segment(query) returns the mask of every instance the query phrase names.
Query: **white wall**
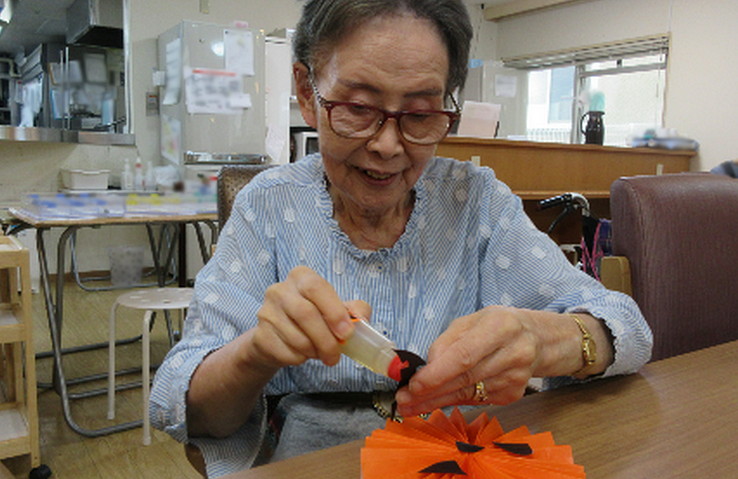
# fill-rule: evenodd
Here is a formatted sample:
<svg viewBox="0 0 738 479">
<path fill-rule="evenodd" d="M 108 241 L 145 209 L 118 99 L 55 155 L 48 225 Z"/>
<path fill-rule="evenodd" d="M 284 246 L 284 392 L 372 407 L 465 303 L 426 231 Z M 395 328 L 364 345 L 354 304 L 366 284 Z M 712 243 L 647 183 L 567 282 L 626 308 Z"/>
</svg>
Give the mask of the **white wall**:
<svg viewBox="0 0 738 479">
<path fill-rule="evenodd" d="M 735 86 L 738 75 L 738 65 L 735 60 L 735 53 L 738 42 L 738 2 L 723 0 L 702 0 L 698 2 L 687 0 L 679 0 L 675 5 L 675 12 L 672 23 L 673 53 L 670 59 L 666 109 L 666 125 L 687 132 L 701 143 L 699 170 L 708 170 L 723 161 L 738 158 L 738 144 L 735 139 L 738 126 L 738 91 Z"/>
<path fill-rule="evenodd" d="M 692 166 L 693 170 L 708 170 L 723 161 L 738 158 L 738 145 L 733 144 L 734 130 L 738 122 L 738 93 L 734 87 L 738 66 L 731 56 L 738 41 L 738 2 L 721 0 L 592 0 L 554 9 L 503 20 L 497 23 L 496 52 L 499 58 L 530 53 L 538 53 L 663 33 L 671 33 L 671 39 L 665 108 L 665 127 L 678 129 L 679 133 L 699 141 L 701 149 Z"/>
<path fill-rule="evenodd" d="M 466 2 L 474 32 L 474 38 L 472 42 L 470 56 L 471 59 L 489 60 L 497 58 L 497 42 L 496 38 L 498 29 L 498 24 L 493 22 L 485 21 L 483 16 L 484 8 L 484 4 L 479 2 L 479 0 L 470 0 Z"/>
<path fill-rule="evenodd" d="M 27 142 L 0 141 L 0 206 L 12 206 L 19 203 L 26 193 L 35 192 L 56 192 L 61 186 L 60 172 L 61 168 L 110 169 L 117 172 L 124 157 L 135 158 L 135 148 L 129 147 L 66 144 L 62 143 Z"/>
</svg>

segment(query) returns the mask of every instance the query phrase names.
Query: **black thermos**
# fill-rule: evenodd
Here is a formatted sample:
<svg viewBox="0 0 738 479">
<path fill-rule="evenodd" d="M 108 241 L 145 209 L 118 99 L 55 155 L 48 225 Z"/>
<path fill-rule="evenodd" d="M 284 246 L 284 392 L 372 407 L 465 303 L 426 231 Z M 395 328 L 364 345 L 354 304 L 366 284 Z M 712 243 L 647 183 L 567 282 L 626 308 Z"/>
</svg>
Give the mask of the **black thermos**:
<svg viewBox="0 0 738 479">
<path fill-rule="evenodd" d="M 589 111 L 582 116 L 580 127 L 584 124 L 584 120 L 588 118 L 586 127 L 580 129 L 585 136 L 585 144 L 592 144 L 603 145 L 604 141 L 604 134 L 605 132 L 603 119 L 604 111 Z"/>
</svg>

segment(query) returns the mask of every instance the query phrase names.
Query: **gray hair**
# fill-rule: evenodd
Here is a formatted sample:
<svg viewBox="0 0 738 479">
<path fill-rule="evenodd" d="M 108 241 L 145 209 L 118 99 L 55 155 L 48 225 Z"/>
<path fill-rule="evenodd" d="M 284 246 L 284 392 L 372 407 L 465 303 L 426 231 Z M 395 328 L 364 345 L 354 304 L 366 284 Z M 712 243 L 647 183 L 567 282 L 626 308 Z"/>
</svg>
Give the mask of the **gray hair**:
<svg viewBox="0 0 738 479">
<path fill-rule="evenodd" d="M 407 13 L 411 13 L 419 18 L 428 19 L 435 25 L 447 48 L 449 60 L 449 69 L 446 90 L 447 95 L 457 88 L 463 88 L 468 70 L 470 44 L 473 35 L 473 31 L 466 7 L 461 0 L 308 0 L 305 4 L 293 38 L 293 52 L 296 60 L 311 68 L 320 68 L 323 55 L 329 52 L 346 35 L 369 20 L 378 17 Z"/>
</svg>

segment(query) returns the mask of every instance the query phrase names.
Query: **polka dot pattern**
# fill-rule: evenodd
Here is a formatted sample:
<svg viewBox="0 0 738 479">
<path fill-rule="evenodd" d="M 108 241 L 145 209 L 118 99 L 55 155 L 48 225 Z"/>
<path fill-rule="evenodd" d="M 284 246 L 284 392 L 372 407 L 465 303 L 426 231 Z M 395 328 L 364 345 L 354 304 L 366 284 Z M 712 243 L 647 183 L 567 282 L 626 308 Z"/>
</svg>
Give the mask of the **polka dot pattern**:
<svg viewBox="0 0 738 479">
<path fill-rule="evenodd" d="M 456 319 L 492 305 L 555 311 L 576 310 L 605 318 L 616 340 L 617 353 L 607 375 L 635 370 L 647 361 L 650 333 L 631 299 L 607 292 L 589 277 L 571 267 L 553 242 L 537 230 L 523 210 L 521 201 L 486 168 L 475 168 L 472 163 L 433 158 L 416 185 L 414 209 L 405 231 L 393 247 L 369 252 L 355 247 L 333 219 L 333 208 L 320 157 L 316 155 L 260 174 L 239 193 L 233 208 L 244 213 L 231 216 L 214 257 L 197 276 L 194 301 L 187 319 L 184 337 L 174 348 L 160 368 L 152 392 L 152 418 L 178 438 L 187 440 L 184 407 L 190 376 L 205 356 L 255 326 L 267 287 L 284 280 L 296 266 L 305 265 L 329 282 L 342 301 L 362 299 L 372 307 L 371 323 L 400 347 L 425 356 L 432 343 Z M 336 366 L 328 368 L 316 359 L 279 371 L 264 390 L 270 395 L 302 390 L 369 391 L 377 387 L 377 375 L 344 356 Z M 237 433 L 214 446 L 220 458 L 242 457 L 258 449 L 263 413 L 260 408 L 251 420 Z M 222 471 L 229 471 L 225 459 Z"/>
</svg>

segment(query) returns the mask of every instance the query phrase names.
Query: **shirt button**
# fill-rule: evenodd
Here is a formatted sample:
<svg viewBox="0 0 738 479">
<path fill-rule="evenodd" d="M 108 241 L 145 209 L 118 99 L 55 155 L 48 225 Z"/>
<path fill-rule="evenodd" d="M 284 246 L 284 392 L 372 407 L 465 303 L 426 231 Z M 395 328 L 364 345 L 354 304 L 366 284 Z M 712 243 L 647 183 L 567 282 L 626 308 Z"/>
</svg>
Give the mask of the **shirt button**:
<svg viewBox="0 0 738 479">
<path fill-rule="evenodd" d="M 397 262 L 397 267 L 398 271 L 403 272 L 407 272 L 409 266 L 407 257 L 401 257 Z"/>
<path fill-rule="evenodd" d="M 372 265 L 371 265 L 369 269 L 369 274 L 372 278 L 376 278 L 382 273 L 384 266 L 380 263 L 376 263 Z"/>
</svg>

